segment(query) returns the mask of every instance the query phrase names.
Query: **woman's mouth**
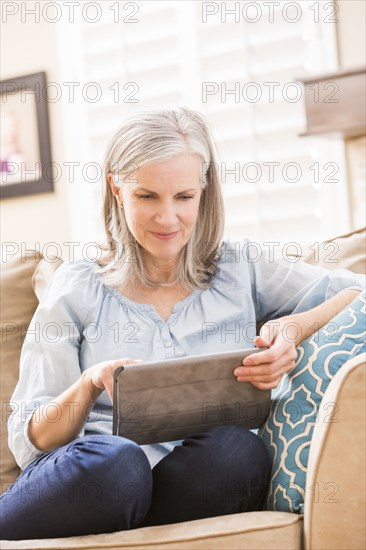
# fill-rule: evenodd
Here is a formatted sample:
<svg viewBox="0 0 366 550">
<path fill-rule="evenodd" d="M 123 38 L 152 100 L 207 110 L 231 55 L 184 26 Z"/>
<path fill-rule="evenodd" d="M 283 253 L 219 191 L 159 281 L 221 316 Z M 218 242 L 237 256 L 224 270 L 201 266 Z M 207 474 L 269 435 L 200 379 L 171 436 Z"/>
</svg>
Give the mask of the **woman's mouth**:
<svg viewBox="0 0 366 550">
<path fill-rule="evenodd" d="M 173 238 L 176 234 L 177 236 L 178 232 L 170 233 L 158 233 L 150 232 L 157 238 L 163 240 L 167 240 Z"/>
</svg>

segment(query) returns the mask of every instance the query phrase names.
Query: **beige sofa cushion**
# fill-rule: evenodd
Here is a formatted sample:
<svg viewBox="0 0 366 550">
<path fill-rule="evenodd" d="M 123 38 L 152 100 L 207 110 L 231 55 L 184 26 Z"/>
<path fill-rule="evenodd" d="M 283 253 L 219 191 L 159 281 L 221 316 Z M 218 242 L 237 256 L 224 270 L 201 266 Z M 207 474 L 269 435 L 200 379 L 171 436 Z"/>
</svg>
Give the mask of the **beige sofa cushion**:
<svg viewBox="0 0 366 550">
<path fill-rule="evenodd" d="M 18 367 L 22 343 L 27 329 L 38 302 L 32 287 L 32 276 L 35 269 L 42 256 L 35 252 L 22 258 L 18 256 L 1 265 L 1 308 L 0 312 L 1 318 L 0 328 L 1 332 L 0 372 L 2 413 L 1 430 L 0 434 L 1 440 L 1 453 L 0 466 L 1 492 L 5 491 L 16 478 L 20 471 L 7 445 L 7 432 L 6 423 L 11 411 L 9 401 L 18 379 L 19 371 Z"/>
<path fill-rule="evenodd" d="M 356 273 L 362 274 L 366 274 L 366 227 L 355 231 L 351 232 L 320 243 L 311 245 L 311 249 L 306 252 L 302 260 L 308 263 L 330 269 L 343 268 L 348 269 Z"/>
<path fill-rule="evenodd" d="M 152 549 L 157 550 L 189 549 L 193 550 L 208 549 L 232 550 L 239 548 L 244 548 L 248 550 L 293 550 L 302 548 L 301 543 L 302 539 L 301 535 L 303 526 L 302 516 L 283 512 L 248 512 L 185 522 L 162 526 L 157 526 L 107 534 L 40 540 L 2 542 L 1 549 L 8 549 L 87 549 L 107 548 L 111 550 L 123 549 L 144 550 Z"/>
</svg>

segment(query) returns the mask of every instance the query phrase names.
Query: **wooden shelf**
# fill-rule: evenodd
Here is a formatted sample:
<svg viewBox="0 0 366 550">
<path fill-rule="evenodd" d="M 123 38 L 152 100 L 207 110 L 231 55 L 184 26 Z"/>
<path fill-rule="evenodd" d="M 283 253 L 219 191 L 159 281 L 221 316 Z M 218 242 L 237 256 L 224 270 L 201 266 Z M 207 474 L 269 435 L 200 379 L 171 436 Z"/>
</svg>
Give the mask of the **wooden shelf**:
<svg viewBox="0 0 366 550">
<path fill-rule="evenodd" d="M 313 78 L 297 79 L 304 87 L 306 118 L 306 129 L 300 136 L 325 135 L 331 137 L 340 137 L 347 138 L 365 135 L 366 111 L 365 105 L 366 91 L 366 78 L 365 67 L 362 68 L 323 75 L 314 76 Z"/>
</svg>

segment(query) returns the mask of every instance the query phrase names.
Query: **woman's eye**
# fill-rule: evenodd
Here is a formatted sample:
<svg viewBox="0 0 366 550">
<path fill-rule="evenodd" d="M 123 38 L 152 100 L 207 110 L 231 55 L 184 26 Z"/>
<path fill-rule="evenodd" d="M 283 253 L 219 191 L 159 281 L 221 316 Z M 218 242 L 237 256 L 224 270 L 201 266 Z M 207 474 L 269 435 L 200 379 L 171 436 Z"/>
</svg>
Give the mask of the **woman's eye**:
<svg viewBox="0 0 366 550">
<path fill-rule="evenodd" d="M 185 200 L 194 198 L 193 196 L 188 195 L 184 195 L 179 197 L 179 199 L 181 199 Z M 140 195 L 139 197 L 140 199 L 144 199 L 155 198 L 151 195 Z"/>
</svg>

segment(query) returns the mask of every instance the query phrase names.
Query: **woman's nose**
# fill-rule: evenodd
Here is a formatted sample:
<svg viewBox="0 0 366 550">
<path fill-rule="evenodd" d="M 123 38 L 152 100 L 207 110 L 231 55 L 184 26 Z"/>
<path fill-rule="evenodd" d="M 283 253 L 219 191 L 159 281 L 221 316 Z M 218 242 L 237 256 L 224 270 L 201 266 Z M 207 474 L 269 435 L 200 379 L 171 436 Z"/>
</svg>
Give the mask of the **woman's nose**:
<svg viewBox="0 0 366 550">
<path fill-rule="evenodd" d="M 161 205 L 158 209 L 156 216 L 157 221 L 162 224 L 169 225 L 170 223 L 170 225 L 174 224 L 177 220 L 177 214 L 176 210 L 173 205 Z"/>
</svg>

